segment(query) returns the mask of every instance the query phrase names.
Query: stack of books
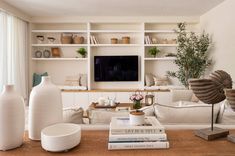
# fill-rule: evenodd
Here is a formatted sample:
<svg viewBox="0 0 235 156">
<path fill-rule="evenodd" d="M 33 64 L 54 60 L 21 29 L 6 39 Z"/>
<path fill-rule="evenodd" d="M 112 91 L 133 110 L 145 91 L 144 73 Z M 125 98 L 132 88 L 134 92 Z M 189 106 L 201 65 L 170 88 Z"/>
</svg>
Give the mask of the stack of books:
<svg viewBox="0 0 235 156">
<path fill-rule="evenodd" d="M 147 35 L 147 37 L 146 35 L 144 39 L 145 43 L 146 44 L 152 44 L 152 40 L 151 37 Z"/>
<path fill-rule="evenodd" d="M 99 44 L 98 40 L 95 36 L 91 35 L 90 38 L 90 43 L 93 44 Z"/>
<path fill-rule="evenodd" d="M 131 126 L 129 123 L 129 118 L 127 117 L 113 117 L 111 121 L 110 126 L 109 137 L 108 150 L 112 150 L 131 149 L 164 149 L 169 148 L 169 143 L 167 140 L 167 136 L 164 128 L 155 117 L 145 117 L 145 123 L 144 125 L 136 126 Z"/>
</svg>

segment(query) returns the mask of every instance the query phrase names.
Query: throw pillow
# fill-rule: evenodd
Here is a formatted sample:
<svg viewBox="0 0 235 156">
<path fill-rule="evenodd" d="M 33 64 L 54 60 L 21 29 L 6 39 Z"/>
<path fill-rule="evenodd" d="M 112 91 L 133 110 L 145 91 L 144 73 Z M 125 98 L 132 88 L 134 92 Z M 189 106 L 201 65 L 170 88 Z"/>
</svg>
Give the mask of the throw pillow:
<svg viewBox="0 0 235 156">
<path fill-rule="evenodd" d="M 211 122 L 211 105 L 205 104 L 200 104 L 196 103 L 192 104 L 190 101 L 188 105 L 187 102 L 182 102 L 182 101 L 179 103 L 175 103 L 174 106 L 165 105 L 157 104 L 154 107 L 155 114 L 157 118 L 159 121 L 160 122 L 164 124 L 173 124 L 177 123 L 186 124 L 193 124 L 197 123 L 204 124 L 206 123 L 207 124 Z M 220 105 L 215 105 L 214 110 L 214 121 L 215 123 L 220 107 Z"/>
<path fill-rule="evenodd" d="M 167 76 L 163 76 L 165 77 L 153 77 L 154 81 L 154 85 L 157 86 L 165 86 L 169 84 L 169 81 Z"/>
<path fill-rule="evenodd" d="M 226 99 L 221 106 L 220 113 L 218 120 L 218 123 L 223 124 L 235 124 L 235 113 L 231 108 L 229 105 L 228 101 Z"/>
<path fill-rule="evenodd" d="M 199 100 L 193 92 L 193 94 L 191 100 L 193 102 L 199 102 Z"/>
<path fill-rule="evenodd" d="M 68 123 L 81 124 L 85 123 L 83 121 L 83 112 L 84 112 L 82 108 L 64 108 L 63 111 L 63 122 Z"/>
<path fill-rule="evenodd" d="M 149 87 L 154 85 L 154 78 L 153 80 L 154 75 L 152 74 L 146 74 L 145 77 L 145 82 L 146 86 L 148 86 Z"/>
<path fill-rule="evenodd" d="M 48 73 L 46 72 L 42 74 L 40 74 L 34 73 L 33 76 L 33 87 L 34 87 L 41 83 L 42 76 L 48 76 Z"/>
</svg>

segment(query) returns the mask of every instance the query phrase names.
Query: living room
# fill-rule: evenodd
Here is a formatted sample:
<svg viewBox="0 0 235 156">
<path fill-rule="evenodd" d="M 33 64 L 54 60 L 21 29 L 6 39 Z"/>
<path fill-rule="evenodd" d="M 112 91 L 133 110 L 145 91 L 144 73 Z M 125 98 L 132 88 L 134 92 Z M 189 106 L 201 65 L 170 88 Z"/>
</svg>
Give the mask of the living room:
<svg viewBox="0 0 235 156">
<path fill-rule="evenodd" d="M 234 20 L 233 16 L 235 4 L 234 0 L 155 0 L 139 1 L 71 0 L 67 1 L 63 0 L 0 0 L 0 93 L 0 155 L 24 155 L 37 153 L 41 155 L 49 155 L 53 152 L 67 152 L 65 154 L 97 155 L 97 151 L 104 155 L 153 155 L 157 154 L 166 155 L 233 155 L 235 152 L 233 148 L 235 141 L 235 91 L 233 86 L 235 77 L 234 46 L 233 40 L 235 36 L 233 32 Z"/>
</svg>

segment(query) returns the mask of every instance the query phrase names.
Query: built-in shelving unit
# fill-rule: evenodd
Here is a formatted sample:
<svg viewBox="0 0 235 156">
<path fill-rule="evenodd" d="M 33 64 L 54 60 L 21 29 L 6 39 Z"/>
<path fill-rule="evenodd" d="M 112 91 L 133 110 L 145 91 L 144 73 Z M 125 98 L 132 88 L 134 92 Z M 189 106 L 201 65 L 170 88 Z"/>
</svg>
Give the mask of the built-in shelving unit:
<svg viewBox="0 0 235 156">
<path fill-rule="evenodd" d="M 144 81 L 146 73 L 152 73 L 159 76 L 163 76 L 169 70 L 176 70 L 177 68 L 174 63 L 175 57 L 164 57 L 169 53 L 175 53 L 178 46 L 175 40 L 177 36 L 175 30 L 177 27 L 177 23 L 139 22 L 122 22 L 118 23 L 106 22 L 86 22 L 82 23 L 31 23 L 31 49 L 30 60 L 32 64 L 29 77 L 32 79 L 32 73 L 39 73 L 48 72 L 52 77 L 53 82 L 60 85 L 64 83 L 66 77 L 78 74 L 87 74 L 87 86 L 89 90 L 104 89 L 144 89 L 145 85 Z M 98 55 L 139 55 L 139 81 L 135 82 L 94 82 L 94 56 Z M 83 44 L 62 44 L 60 39 L 62 34 L 65 35 L 73 35 L 82 36 L 84 40 Z M 43 55 L 38 59 L 35 54 L 37 50 L 42 52 L 46 50 L 51 51 L 52 48 L 59 48 L 61 52 L 61 58 L 55 58 L 51 56 L 47 59 Z M 148 54 L 149 49 L 157 46 L 161 53 L 155 58 Z M 86 58 L 82 58 L 76 51 L 80 48 L 85 48 L 87 52 Z M 130 37 L 130 44 L 122 44 L 122 37 Z M 194 31 L 197 27 L 197 23 L 191 23 L 189 28 Z M 94 36 L 98 42 L 97 44 L 92 44 L 90 37 Z M 118 39 L 118 44 L 112 44 L 110 38 L 114 38 Z M 43 36 L 44 38 L 43 42 L 38 42 L 37 36 Z M 145 42 L 145 38 L 147 35 L 151 41 L 151 44 Z M 52 37 L 56 39 L 52 44 L 48 39 L 48 37 Z M 178 83 L 173 80 L 173 84 Z"/>
</svg>

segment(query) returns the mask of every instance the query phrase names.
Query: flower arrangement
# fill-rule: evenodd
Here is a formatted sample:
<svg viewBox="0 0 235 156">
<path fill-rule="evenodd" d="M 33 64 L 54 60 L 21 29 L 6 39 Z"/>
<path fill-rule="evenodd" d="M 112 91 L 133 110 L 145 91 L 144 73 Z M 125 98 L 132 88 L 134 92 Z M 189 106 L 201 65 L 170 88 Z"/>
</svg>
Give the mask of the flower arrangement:
<svg viewBox="0 0 235 156">
<path fill-rule="evenodd" d="M 141 107 L 141 100 L 145 99 L 144 98 L 143 95 L 142 96 L 140 92 L 135 92 L 134 94 L 130 96 L 130 100 L 134 102 L 133 108 L 136 109 L 140 109 Z"/>
</svg>

